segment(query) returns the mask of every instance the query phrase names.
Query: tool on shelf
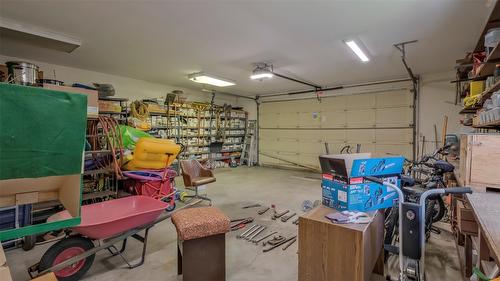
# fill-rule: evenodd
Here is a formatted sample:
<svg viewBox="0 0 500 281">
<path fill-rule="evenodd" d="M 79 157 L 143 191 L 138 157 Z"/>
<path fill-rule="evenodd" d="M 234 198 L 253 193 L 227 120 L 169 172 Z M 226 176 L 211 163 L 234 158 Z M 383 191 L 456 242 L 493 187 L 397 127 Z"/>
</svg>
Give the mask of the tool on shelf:
<svg viewBox="0 0 500 281">
<path fill-rule="evenodd" d="M 263 252 L 268 252 L 286 243 L 295 239 L 296 239 L 297 236 L 293 236 L 291 237 L 275 244 L 274 245 L 270 244 L 271 245 L 272 245 L 271 247 L 263 249 Z"/>
<path fill-rule="evenodd" d="M 276 213 L 270 218 L 274 220 L 275 220 L 279 218 L 288 213 L 289 213 L 289 210 L 286 210 L 280 213 Z"/>
<path fill-rule="evenodd" d="M 247 238 L 254 234 L 256 232 L 261 228 L 261 225 L 256 225 L 256 226 L 253 230 L 242 236 L 239 238 L 242 238 L 246 240 L 248 240 Z"/>
<path fill-rule="evenodd" d="M 299 223 L 299 218 L 295 219 L 292 223 L 295 225 L 298 225 Z"/>
<path fill-rule="evenodd" d="M 252 208 L 257 207 L 261 207 L 261 204 L 253 204 L 249 205 L 242 207 L 242 209 Z"/>
<path fill-rule="evenodd" d="M 266 244 L 274 245 L 283 241 L 286 239 L 284 236 L 280 235 L 276 236 L 275 236 L 271 239 L 262 243 L 263 246 L 268 245 Z"/>
<path fill-rule="evenodd" d="M 292 213 L 292 214 L 284 216 L 281 217 L 281 221 L 284 222 L 288 221 L 288 220 L 296 215 L 296 213 Z"/>
<path fill-rule="evenodd" d="M 270 209 L 270 207 L 266 207 L 264 208 L 257 211 L 259 212 L 257 212 L 259 215 L 263 215 L 265 213 Z"/>
<path fill-rule="evenodd" d="M 230 226 L 232 232 L 233 231 L 243 228 L 249 223 L 253 222 L 254 220 L 254 218 L 253 217 L 249 217 L 247 218 L 235 219 L 231 220 L 231 223 L 236 223 Z"/>
<path fill-rule="evenodd" d="M 287 249 L 293 244 L 296 242 L 296 238 L 292 238 L 294 239 L 290 240 L 290 242 L 287 242 L 289 243 L 285 245 L 282 249 L 283 251 Z"/>
<path fill-rule="evenodd" d="M 256 224 L 254 225 L 242 233 L 236 236 L 237 239 L 241 239 L 242 238 L 253 230 L 259 225 Z"/>
<path fill-rule="evenodd" d="M 266 226 L 262 226 L 251 236 L 246 238 L 246 240 L 251 241 L 256 237 L 263 231 L 267 228 Z"/>
<path fill-rule="evenodd" d="M 257 245 L 258 243 L 271 236 L 277 233 L 277 231 L 273 231 L 275 232 L 269 233 L 270 234 L 263 236 L 265 237 L 260 238 L 257 240 L 255 240 L 255 239 L 250 242 L 252 242 Z"/>
</svg>

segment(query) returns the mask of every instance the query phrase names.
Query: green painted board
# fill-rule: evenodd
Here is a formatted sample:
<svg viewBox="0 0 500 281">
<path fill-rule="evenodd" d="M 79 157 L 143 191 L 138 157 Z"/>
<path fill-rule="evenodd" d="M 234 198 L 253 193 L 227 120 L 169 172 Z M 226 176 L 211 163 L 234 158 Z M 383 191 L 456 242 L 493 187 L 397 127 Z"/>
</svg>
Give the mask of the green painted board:
<svg viewBox="0 0 500 281">
<path fill-rule="evenodd" d="M 78 218 L 74 218 L 47 223 L 40 224 L 27 226 L 21 228 L 6 230 L 0 232 L 0 241 L 2 241 L 19 238 L 26 236 L 43 233 L 50 231 L 69 227 L 74 226 L 80 224 L 81 220 L 79 216 Z"/>
</svg>

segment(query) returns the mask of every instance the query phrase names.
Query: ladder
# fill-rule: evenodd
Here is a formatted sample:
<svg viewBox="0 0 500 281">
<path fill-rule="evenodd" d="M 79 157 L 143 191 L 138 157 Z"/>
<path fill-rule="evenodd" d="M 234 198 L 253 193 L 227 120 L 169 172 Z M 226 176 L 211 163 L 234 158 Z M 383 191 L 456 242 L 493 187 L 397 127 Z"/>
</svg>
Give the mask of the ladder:
<svg viewBox="0 0 500 281">
<path fill-rule="evenodd" d="M 252 166 L 255 164 L 256 160 L 256 136 L 255 132 L 256 128 L 256 120 L 248 120 L 247 125 L 247 129 L 245 134 L 241 156 L 240 161 L 241 159 L 241 165 L 245 164 L 248 166 Z"/>
</svg>

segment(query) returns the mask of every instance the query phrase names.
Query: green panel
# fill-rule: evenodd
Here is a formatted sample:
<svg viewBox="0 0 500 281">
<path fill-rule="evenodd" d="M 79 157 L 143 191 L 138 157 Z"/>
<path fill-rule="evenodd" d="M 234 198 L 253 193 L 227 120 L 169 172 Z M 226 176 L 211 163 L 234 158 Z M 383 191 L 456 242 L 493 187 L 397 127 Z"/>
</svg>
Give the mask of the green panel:
<svg viewBox="0 0 500 281">
<path fill-rule="evenodd" d="M 39 88 L 0 83 L 0 179 L 29 178 L 62 175 L 80 174 L 82 165 L 82 155 L 85 139 L 87 104 L 87 97 L 81 94 L 67 93 Z"/>
<path fill-rule="evenodd" d="M 0 231 L 0 241 L 2 241 L 24 237 L 25 236 L 43 233 L 50 231 L 69 227 L 74 226 L 80 224 L 81 220 L 79 216 L 78 218 L 74 218 L 52 222 L 41 224 L 28 226 L 16 229 L 12 229 L 8 230 Z"/>
</svg>

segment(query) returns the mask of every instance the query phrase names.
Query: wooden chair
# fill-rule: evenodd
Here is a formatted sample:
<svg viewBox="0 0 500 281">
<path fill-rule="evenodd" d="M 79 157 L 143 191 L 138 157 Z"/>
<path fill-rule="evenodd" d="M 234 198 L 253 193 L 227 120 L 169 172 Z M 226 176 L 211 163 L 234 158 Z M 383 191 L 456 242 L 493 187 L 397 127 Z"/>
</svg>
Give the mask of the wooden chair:
<svg viewBox="0 0 500 281">
<path fill-rule="evenodd" d="M 186 196 L 187 197 L 200 199 L 208 201 L 210 205 L 212 204 L 211 199 L 205 196 L 199 195 L 198 190 L 200 186 L 215 182 L 217 180 L 214 176 L 212 171 L 203 167 L 197 160 L 193 159 L 186 160 L 180 160 L 180 166 L 182 170 L 183 179 L 185 187 L 195 191 L 195 194 Z"/>
</svg>

